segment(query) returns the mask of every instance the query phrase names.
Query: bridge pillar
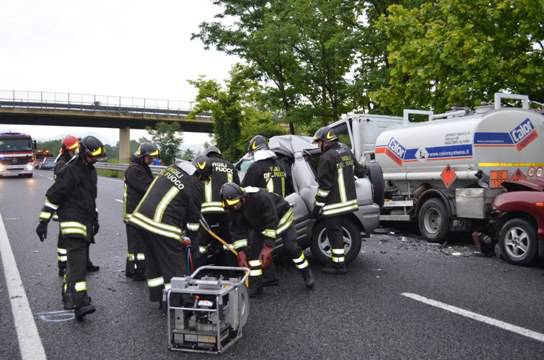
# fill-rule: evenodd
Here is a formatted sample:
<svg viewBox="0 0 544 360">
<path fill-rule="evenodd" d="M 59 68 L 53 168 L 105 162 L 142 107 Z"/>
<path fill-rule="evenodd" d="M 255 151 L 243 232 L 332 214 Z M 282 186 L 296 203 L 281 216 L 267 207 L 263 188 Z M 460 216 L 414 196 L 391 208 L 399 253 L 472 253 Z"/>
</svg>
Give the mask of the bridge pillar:
<svg viewBox="0 0 544 360">
<path fill-rule="evenodd" d="M 119 129 L 119 161 L 122 162 L 128 162 L 130 157 L 130 128 L 128 127 L 124 127 Z"/>
</svg>

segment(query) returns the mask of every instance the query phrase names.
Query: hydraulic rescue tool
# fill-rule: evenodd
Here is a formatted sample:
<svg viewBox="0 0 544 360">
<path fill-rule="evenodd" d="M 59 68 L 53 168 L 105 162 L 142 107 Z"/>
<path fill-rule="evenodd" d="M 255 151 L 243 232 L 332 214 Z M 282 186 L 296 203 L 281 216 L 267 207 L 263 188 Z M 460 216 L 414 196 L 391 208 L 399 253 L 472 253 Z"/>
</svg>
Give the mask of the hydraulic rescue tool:
<svg viewBox="0 0 544 360">
<path fill-rule="evenodd" d="M 183 277 L 175 277 L 171 279 L 171 288 L 166 290 L 168 338 L 169 349 L 175 351 L 220 354 L 232 345 L 242 337 L 242 330 L 247 321 L 249 313 L 249 297 L 244 283 L 249 275 L 249 269 L 236 267 L 204 266 L 197 269 L 192 275 Z"/>
</svg>

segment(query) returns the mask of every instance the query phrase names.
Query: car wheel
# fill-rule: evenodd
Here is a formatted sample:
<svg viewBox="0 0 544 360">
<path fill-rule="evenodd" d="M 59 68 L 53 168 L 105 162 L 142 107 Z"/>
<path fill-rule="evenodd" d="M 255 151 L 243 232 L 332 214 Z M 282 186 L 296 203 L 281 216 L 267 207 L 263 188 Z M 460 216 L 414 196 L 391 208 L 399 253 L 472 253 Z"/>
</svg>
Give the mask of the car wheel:
<svg viewBox="0 0 544 360">
<path fill-rule="evenodd" d="M 384 204 L 384 190 L 385 186 L 384 181 L 382 169 L 380 165 L 376 162 L 372 161 L 367 163 L 366 165 L 369 172 L 369 176 L 373 189 L 373 201 L 382 208 Z"/>
<path fill-rule="evenodd" d="M 499 242 L 501 250 L 501 253 L 506 261 L 512 264 L 519 265 L 528 265 L 533 262 L 537 255 L 537 235 L 534 226 L 527 220 L 520 218 L 515 218 L 507 221 L 501 228 L 499 235 Z"/>
<path fill-rule="evenodd" d="M 324 220 L 320 220 L 315 224 L 312 236 L 311 248 L 312 256 L 322 264 L 326 264 L 330 262 L 331 254 L 331 246 L 327 234 Z M 342 232 L 344 241 L 345 255 L 345 261 L 347 265 L 354 260 L 359 254 L 361 247 L 361 235 L 359 229 L 351 220 L 343 218 L 342 221 Z"/>
<path fill-rule="evenodd" d="M 436 242 L 441 243 L 444 241 L 449 230 L 449 219 L 448 212 L 444 203 L 439 199 L 435 198 L 427 199 L 420 208 L 418 215 L 418 225 L 421 235 L 431 242 Z"/>
</svg>

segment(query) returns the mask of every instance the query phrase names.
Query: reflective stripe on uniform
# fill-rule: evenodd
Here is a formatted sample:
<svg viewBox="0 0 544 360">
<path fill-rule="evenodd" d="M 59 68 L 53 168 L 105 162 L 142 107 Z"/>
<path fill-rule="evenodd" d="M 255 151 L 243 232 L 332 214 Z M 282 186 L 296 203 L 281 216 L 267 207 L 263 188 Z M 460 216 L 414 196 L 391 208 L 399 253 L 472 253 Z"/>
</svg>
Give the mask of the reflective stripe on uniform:
<svg viewBox="0 0 544 360">
<path fill-rule="evenodd" d="M 344 248 L 340 249 L 331 248 L 333 249 L 331 251 L 333 255 L 344 255 L 345 251 L 345 249 Z"/>
<path fill-rule="evenodd" d="M 128 253 L 127 256 L 128 261 L 134 261 L 135 259 L 135 257 L 133 253 Z"/>
<path fill-rule="evenodd" d="M 204 202 L 201 207 L 201 212 L 204 213 L 221 213 L 225 212 L 222 202 L 216 202 L 210 201 L 208 202 Z"/>
<path fill-rule="evenodd" d="M 204 183 L 205 202 L 206 203 L 208 203 L 212 201 L 212 183 L 211 179 Z"/>
<path fill-rule="evenodd" d="M 302 269 L 308 267 L 309 264 L 305 258 L 304 253 L 303 255 L 302 251 L 300 257 L 291 260 L 295 263 L 295 265 L 298 269 Z"/>
<path fill-rule="evenodd" d="M 256 270 L 250 270 L 249 275 L 250 276 L 261 276 L 262 274 L 262 269 L 258 269 Z"/>
<path fill-rule="evenodd" d="M 78 222 L 72 221 L 69 221 L 65 222 L 60 222 L 60 226 L 61 234 L 64 235 L 82 235 L 83 237 L 87 237 L 87 228 L 85 225 Z"/>
<path fill-rule="evenodd" d="M 320 202 L 316 201 L 315 203 L 315 207 L 316 206 L 322 207 L 326 205 L 325 204 L 324 202 Z"/>
<path fill-rule="evenodd" d="M 341 263 L 345 261 L 345 257 L 333 257 L 331 258 L 332 262 L 339 263 Z"/>
<path fill-rule="evenodd" d="M 329 195 L 330 191 L 328 190 L 318 189 L 316 196 L 323 197 L 327 197 Z"/>
<path fill-rule="evenodd" d="M 177 228 L 177 227 L 161 223 L 158 223 L 146 217 L 146 216 L 136 212 L 132 216 L 130 219 L 130 223 L 137 225 L 153 233 L 180 241 L 181 241 L 182 233 L 181 229 Z"/>
<path fill-rule="evenodd" d="M 67 260 L 67 256 L 57 256 L 57 260 L 61 262 L 66 262 Z"/>
<path fill-rule="evenodd" d="M 344 175 L 343 168 L 339 168 L 337 169 L 338 173 L 338 178 L 337 178 L 339 189 L 340 201 L 343 203 L 347 202 L 347 197 L 346 192 L 344 179 Z"/>
<path fill-rule="evenodd" d="M 290 209 L 283 215 L 278 224 L 278 228 L 276 230 L 276 236 L 280 234 L 291 226 L 294 220 L 294 213 L 292 208 L 288 208 Z"/>
<path fill-rule="evenodd" d="M 141 261 L 145 260 L 145 254 L 141 253 L 137 253 L 136 256 L 136 260 Z"/>
<path fill-rule="evenodd" d="M 169 283 L 165 283 L 164 285 L 164 289 L 167 290 L 171 288 L 171 284 Z"/>
<path fill-rule="evenodd" d="M 235 241 L 233 244 L 234 249 L 237 250 L 241 248 L 249 246 L 248 245 L 248 240 L 246 239 L 242 239 Z"/>
<path fill-rule="evenodd" d="M 206 246 L 199 246 L 199 251 L 202 255 L 203 254 L 207 253 L 208 247 Z"/>
<path fill-rule="evenodd" d="M 153 220 L 156 222 L 161 222 L 165 211 L 167 207 L 174 198 L 179 192 L 180 191 L 177 187 L 173 186 L 168 191 L 163 197 L 157 206 L 155 210 L 155 215 L 154 213 Z"/>
<path fill-rule="evenodd" d="M 67 250 L 63 248 L 57 248 L 57 253 L 61 255 L 65 255 L 67 254 Z"/>
<path fill-rule="evenodd" d="M 48 220 L 52 217 L 53 213 L 51 212 L 40 211 L 40 217 L 39 215 L 40 220 Z"/>
<path fill-rule="evenodd" d="M 348 202 L 325 205 L 323 208 L 323 215 L 331 215 L 344 212 L 353 211 L 357 210 L 358 208 L 357 200 L 355 198 L 354 200 L 348 201 Z"/>
<path fill-rule="evenodd" d="M 44 205 L 44 206 L 52 209 L 56 211 L 56 209 L 57 211 L 59 206 L 52 203 L 47 199 L 46 198 Z"/>
<path fill-rule="evenodd" d="M 261 260 L 250 260 L 249 263 L 250 267 L 258 267 L 262 265 L 262 264 Z"/>
<path fill-rule="evenodd" d="M 164 285 L 164 280 L 162 276 L 159 277 L 150 279 L 147 280 L 147 283 L 148 287 L 153 288 L 151 287 L 156 287 Z"/>
<path fill-rule="evenodd" d="M 187 223 L 187 225 L 186 225 L 188 230 L 191 231 L 198 231 L 200 226 L 200 224 L 198 223 Z"/>
<path fill-rule="evenodd" d="M 264 229 L 262 232 L 262 234 L 270 238 L 275 239 L 276 237 L 276 231 L 273 229 Z"/>
<path fill-rule="evenodd" d="M 86 281 L 79 281 L 81 282 L 76 282 L 74 286 L 76 292 L 86 291 L 87 289 L 86 285 Z"/>
</svg>

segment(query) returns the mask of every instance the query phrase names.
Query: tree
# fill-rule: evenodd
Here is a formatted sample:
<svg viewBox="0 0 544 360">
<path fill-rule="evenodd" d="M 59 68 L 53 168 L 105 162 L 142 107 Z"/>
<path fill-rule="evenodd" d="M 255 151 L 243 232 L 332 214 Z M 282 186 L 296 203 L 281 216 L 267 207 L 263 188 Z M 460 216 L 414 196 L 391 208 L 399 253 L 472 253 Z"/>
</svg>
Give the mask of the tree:
<svg viewBox="0 0 544 360">
<path fill-rule="evenodd" d="M 279 125 L 272 120 L 272 113 L 265 108 L 260 100 L 262 95 L 262 88 L 252 75 L 251 70 L 247 67 L 238 64 L 233 66 L 230 75 L 230 79 L 226 80 L 224 87 L 215 80 L 207 80 L 203 77 L 189 82 L 198 89 L 195 106 L 189 116 L 195 116 L 199 113 L 208 111 L 212 113 L 214 133 L 213 138 L 214 142 L 223 153 L 226 158 L 232 160 L 237 160 L 246 150 L 247 143 L 254 134 L 261 134 L 265 136 L 272 136 L 283 132 Z"/>
<path fill-rule="evenodd" d="M 494 92 L 507 91 L 527 94 L 535 100 L 544 99 L 544 28 L 542 18 L 544 11 L 544 2 L 527 0 L 441 0 L 424 3 L 420 6 L 409 8 L 397 5 L 390 5 L 387 16 L 382 16 L 378 26 L 387 36 L 388 61 L 390 66 L 386 86 L 373 92 L 378 102 L 398 113 L 405 107 L 431 108 L 439 112 L 446 110 L 453 106 L 478 106 L 481 102 L 492 100 Z"/>
<path fill-rule="evenodd" d="M 181 158 L 182 159 L 186 160 L 191 161 L 195 158 L 195 153 L 192 149 L 188 148 L 182 153 Z"/>
<path fill-rule="evenodd" d="M 161 159 L 165 165 L 169 165 L 174 162 L 179 152 L 179 148 L 183 141 L 182 131 L 179 124 L 174 122 L 159 122 L 154 129 L 149 127 L 146 128 L 151 137 L 151 142 L 155 143 L 159 146 L 161 153 Z"/>
<path fill-rule="evenodd" d="M 207 48 L 213 46 L 221 51 L 241 57 L 270 85 L 267 89 L 268 103 L 272 110 L 277 110 L 289 123 L 291 132 L 294 132 L 294 122 L 306 124 L 315 122 L 314 126 L 336 120 L 343 113 L 352 108 L 351 101 L 354 85 L 349 76 L 356 59 L 354 55 L 361 41 L 360 32 L 356 31 L 358 21 L 362 15 L 362 1 L 346 0 L 215 0 L 214 3 L 222 6 L 222 12 L 216 15 L 218 20 L 229 19 L 228 24 L 220 21 L 201 23 L 199 32 L 192 37 L 201 39 Z M 230 21 L 233 17 L 237 21 Z"/>
</svg>

